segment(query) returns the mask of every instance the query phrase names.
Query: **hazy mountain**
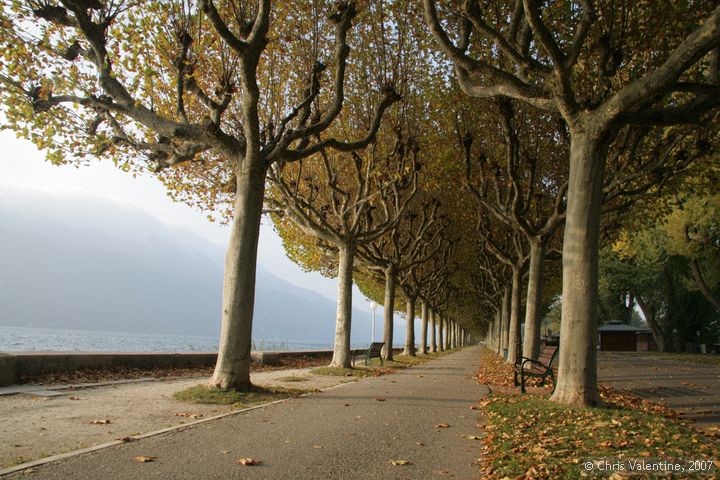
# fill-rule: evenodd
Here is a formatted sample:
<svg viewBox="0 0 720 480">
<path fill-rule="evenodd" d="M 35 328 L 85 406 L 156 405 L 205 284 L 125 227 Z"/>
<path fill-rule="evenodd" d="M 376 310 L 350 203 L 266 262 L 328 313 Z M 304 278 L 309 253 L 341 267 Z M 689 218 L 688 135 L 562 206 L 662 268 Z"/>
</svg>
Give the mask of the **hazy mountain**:
<svg viewBox="0 0 720 480">
<path fill-rule="evenodd" d="M 164 224 L 141 210 L 94 197 L 59 195 L 31 192 L 0 192 L 0 325 L 216 336 L 219 331 L 222 276 L 223 248 L 187 231 Z M 334 331 L 335 303 L 313 291 L 299 288 L 259 268 L 253 334 L 255 339 L 332 343 Z M 358 325 L 355 337 L 364 344 L 369 329 L 366 325 Z"/>
</svg>

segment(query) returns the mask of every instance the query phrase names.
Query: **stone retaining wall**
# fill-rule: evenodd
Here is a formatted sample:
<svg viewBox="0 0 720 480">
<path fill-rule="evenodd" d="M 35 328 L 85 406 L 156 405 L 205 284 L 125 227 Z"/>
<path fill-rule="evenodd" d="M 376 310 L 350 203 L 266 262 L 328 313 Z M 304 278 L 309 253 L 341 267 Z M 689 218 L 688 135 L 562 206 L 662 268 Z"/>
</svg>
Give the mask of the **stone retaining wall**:
<svg viewBox="0 0 720 480">
<path fill-rule="evenodd" d="M 135 368 L 140 369 L 161 368 L 198 367 L 212 366 L 216 364 L 217 353 L 208 352 L 204 353 L 168 353 L 128 352 L 19 352 L 10 354 L 0 352 L 0 385 L 10 385 L 16 383 L 21 376 L 86 369 L 121 368 Z M 313 350 L 311 351 L 282 351 L 278 352 L 256 351 L 251 353 L 252 362 L 259 364 L 272 364 L 277 363 L 283 358 L 294 358 L 306 356 L 313 357 L 331 355 L 333 350 Z"/>
</svg>

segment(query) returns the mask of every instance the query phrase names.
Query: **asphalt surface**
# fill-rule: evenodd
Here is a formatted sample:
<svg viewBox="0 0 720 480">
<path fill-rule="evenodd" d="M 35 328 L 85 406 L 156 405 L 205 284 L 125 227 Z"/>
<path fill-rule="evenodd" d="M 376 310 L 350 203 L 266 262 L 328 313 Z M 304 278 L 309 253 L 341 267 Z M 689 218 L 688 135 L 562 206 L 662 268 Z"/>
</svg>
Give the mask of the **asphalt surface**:
<svg viewBox="0 0 720 480">
<path fill-rule="evenodd" d="M 701 365 L 664 358 L 655 357 L 651 354 L 599 352 L 598 382 L 608 384 L 650 401 L 662 403 L 679 413 L 681 418 L 693 421 L 701 428 L 720 427 L 720 370 L 717 366 Z"/>
<path fill-rule="evenodd" d="M 481 477 L 476 462 L 481 452 L 481 441 L 473 437 L 479 435 L 477 410 L 470 409 L 487 393 L 487 388 L 477 384 L 474 378 L 479 359 L 479 347 L 473 347 L 394 374 L 344 385 L 334 389 L 171 432 L 50 463 L 4 478 L 69 479 L 280 479 L 316 480 L 321 479 L 427 479 L 440 478 L 475 479 Z M 245 466 L 235 463 L 240 458 L 253 458 L 263 463 L 256 466 Z M 142 463 L 134 459 L 139 456 L 156 457 L 154 461 Z M 392 465 L 391 460 L 406 460 L 408 465 Z"/>
</svg>

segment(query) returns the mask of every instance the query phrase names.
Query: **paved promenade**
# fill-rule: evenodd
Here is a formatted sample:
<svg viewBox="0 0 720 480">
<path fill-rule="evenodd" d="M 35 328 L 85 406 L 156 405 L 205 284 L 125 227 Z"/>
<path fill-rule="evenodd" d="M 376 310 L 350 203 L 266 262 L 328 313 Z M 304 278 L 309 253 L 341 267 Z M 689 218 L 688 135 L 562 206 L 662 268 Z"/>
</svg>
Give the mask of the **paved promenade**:
<svg viewBox="0 0 720 480">
<path fill-rule="evenodd" d="M 340 479 L 384 479 L 480 478 L 476 462 L 481 452 L 481 442 L 471 437 L 478 434 L 478 412 L 470 408 L 488 392 L 473 379 L 478 366 L 479 347 L 472 347 L 398 373 L 344 385 L 324 392 L 271 405 L 164 434 L 74 457 L 34 468 L 30 477 L 20 473 L 5 478 L 71 479 L 274 479 L 321 480 Z M 237 465 L 236 460 L 248 457 L 262 461 L 258 466 Z M 157 457 L 154 462 L 141 463 L 133 459 L 139 456 Z M 408 465 L 392 465 L 390 460 L 406 460 Z"/>
<path fill-rule="evenodd" d="M 642 398 L 655 402 L 660 402 L 677 411 L 682 418 L 695 421 L 699 427 L 720 427 L 720 368 L 716 366 L 694 364 L 665 358 L 655 357 L 649 354 L 599 352 L 598 381 L 629 392 Z"/>
</svg>

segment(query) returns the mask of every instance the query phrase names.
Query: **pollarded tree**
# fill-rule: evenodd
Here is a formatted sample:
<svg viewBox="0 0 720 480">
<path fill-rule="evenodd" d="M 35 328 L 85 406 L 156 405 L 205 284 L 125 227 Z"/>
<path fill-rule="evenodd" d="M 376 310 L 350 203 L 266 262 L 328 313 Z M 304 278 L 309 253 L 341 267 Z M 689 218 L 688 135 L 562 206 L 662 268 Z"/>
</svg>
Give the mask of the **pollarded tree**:
<svg viewBox="0 0 720 480">
<path fill-rule="evenodd" d="M 334 351 L 331 366 L 345 368 L 351 367 L 350 343 L 352 302 L 353 268 L 358 248 L 376 240 L 399 223 L 408 204 L 417 190 L 417 152 L 403 144 L 402 137 L 397 136 L 395 146 L 384 155 L 377 144 L 366 153 L 366 161 L 357 153 L 352 153 L 352 163 L 333 162 L 324 150 L 318 157 L 291 164 L 279 163 L 270 170 L 271 192 L 266 202 L 274 212 L 283 218 L 276 218 L 276 224 L 287 218 L 307 234 L 320 240 L 325 245 L 337 251 L 337 273 L 339 281 Z"/>
<path fill-rule="evenodd" d="M 443 268 L 435 269 L 438 260 L 443 267 L 447 262 L 447 256 L 450 252 L 452 243 L 445 238 L 442 234 L 447 224 L 447 219 L 441 218 L 430 235 L 426 228 L 424 236 L 429 237 L 415 244 L 416 251 L 409 253 L 410 257 L 415 257 L 416 261 L 409 264 L 408 268 L 398 270 L 398 286 L 405 300 L 407 321 L 404 348 L 403 354 L 412 356 L 416 355 L 414 321 L 416 314 L 416 304 L 425 283 L 429 281 L 433 276 L 441 273 Z M 427 354 L 428 307 L 425 301 L 421 299 L 422 306 L 420 344 L 420 354 Z"/>
<path fill-rule="evenodd" d="M 416 268 L 425 261 L 432 252 L 427 250 L 427 246 L 435 244 L 440 233 L 437 210 L 439 205 L 436 201 L 432 200 L 419 208 L 419 213 L 409 210 L 395 225 L 373 241 L 358 245 L 358 255 L 369 269 L 381 271 L 385 282 L 384 309 L 383 349 L 382 356 L 384 360 L 389 361 L 393 359 L 392 348 L 394 332 L 393 325 L 393 318 L 395 310 L 395 292 L 399 274 Z M 414 323 L 414 313 L 415 297 L 406 294 L 405 298 L 408 308 L 412 307 L 412 317 L 407 318 L 408 324 Z M 391 204 L 384 204 L 382 211 L 396 208 Z M 419 150 L 415 148 L 414 155 L 417 155 Z"/>
<path fill-rule="evenodd" d="M 224 195 L 231 201 L 232 227 L 225 264 L 220 351 L 211 384 L 224 389 L 248 389 L 257 248 L 267 169 L 277 161 L 294 162 L 325 149 L 351 151 L 366 147 L 374 138 L 385 110 L 399 98 L 390 88 L 385 90 L 361 139 L 345 142 L 330 131 L 345 102 L 353 24 L 358 12 L 355 2 L 313 2 L 304 6 L 274 4 L 269 0 L 248 1 L 178 0 L 151 3 L 103 0 L 20 0 L 0 3 L 0 95 L 9 127 L 48 151 L 48 159 L 55 163 L 83 163 L 86 157 L 105 157 L 130 170 L 179 168 L 174 174 L 161 173 L 178 196 L 211 204 Z M 181 191 L 189 185 L 193 188 L 189 196 Z"/>
<path fill-rule="evenodd" d="M 507 329 L 508 338 L 506 343 L 507 353 L 506 362 L 513 364 L 522 354 L 522 349 L 520 331 L 520 319 L 522 312 L 522 294 L 525 275 L 529 259 L 529 254 L 526 240 L 520 233 L 513 229 L 502 228 L 502 224 L 496 228 L 493 217 L 483 216 L 481 211 L 478 223 L 478 233 L 479 251 L 495 257 L 497 261 L 507 266 L 510 271 L 511 277 L 509 288 L 510 294 L 510 307 L 506 325 L 504 314 L 503 323 Z M 503 311 L 508 312 L 505 301 L 503 301 Z"/>
<path fill-rule="evenodd" d="M 507 227 L 521 234 L 529 246 L 529 256 L 524 341 L 521 355 L 528 358 L 536 358 L 540 348 L 540 312 L 543 295 L 542 291 L 544 268 L 548 246 L 554 235 L 565 219 L 565 197 L 567 190 L 567 147 L 563 140 L 564 124 L 552 115 L 534 115 L 516 108 L 510 99 L 500 97 L 497 101 L 497 116 L 501 149 L 493 143 L 492 136 L 485 134 L 480 140 L 477 154 L 478 162 L 472 160 L 474 134 L 469 129 L 463 137 L 464 156 L 467 167 L 466 179 L 468 187 L 478 202 L 481 209 L 488 211 Z"/>
<path fill-rule="evenodd" d="M 676 3 L 647 3 L 582 0 L 545 3 L 532 0 L 493 2 L 484 10 L 473 0 L 453 4 L 444 10 L 460 24 L 454 41 L 441 22 L 435 0 L 424 0 L 426 22 L 441 48 L 453 62 L 459 85 L 468 95 L 480 97 L 507 96 L 547 110 L 559 112 L 568 126 L 570 134 L 570 158 L 566 224 L 563 251 L 563 316 L 558 383 L 552 399 L 565 404 L 594 405 L 600 403 L 596 381 L 596 347 L 599 226 L 607 152 L 618 132 L 629 125 L 662 126 L 691 122 L 720 105 L 720 7 L 713 0 Z"/>
</svg>

